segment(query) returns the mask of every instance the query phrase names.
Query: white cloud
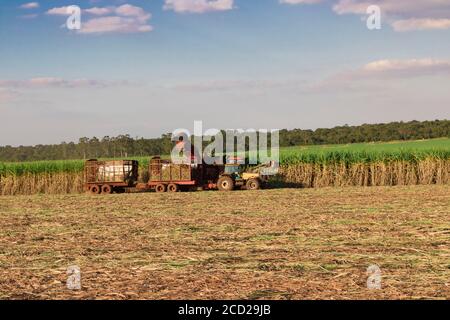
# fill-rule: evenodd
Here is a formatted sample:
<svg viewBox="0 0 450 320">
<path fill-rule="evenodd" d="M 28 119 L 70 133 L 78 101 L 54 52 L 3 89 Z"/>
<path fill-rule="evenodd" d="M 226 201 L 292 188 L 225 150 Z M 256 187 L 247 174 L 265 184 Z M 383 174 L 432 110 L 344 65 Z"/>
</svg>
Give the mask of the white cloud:
<svg viewBox="0 0 450 320">
<path fill-rule="evenodd" d="M 382 14 L 382 18 L 385 23 L 392 25 L 393 29 L 400 32 L 419 30 L 439 30 L 450 29 L 450 0 L 333 0 L 333 9 L 335 13 L 340 15 L 351 14 L 366 16 L 367 8 L 372 5 L 376 5 L 380 7 Z M 279 0 L 280 3 L 293 4 L 311 4 L 323 2 L 319 0 Z"/>
<path fill-rule="evenodd" d="M 202 13 L 216 11 L 223 11 L 232 10 L 234 5 L 234 0 L 165 0 L 164 9 L 167 10 L 172 10 L 178 13 Z"/>
<path fill-rule="evenodd" d="M 425 59 L 394 60 L 379 60 L 367 64 L 362 68 L 362 72 L 367 75 L 374 75 L 381 74 L 398 77 L 409 76 L 419 76 L 444 73 L 450 74 L 450 61 L 427 58 Z"/>
<path fill-rule="evenodd" d="M 450 23 L 450 1 L 444 0 L 373 0 L 369 1 L 347 0 L 340 0 L 333 6 L 333 10 L 338 14 L 355 14 L 362 15 L 366 14 L 366 9 L 371 5 L 379 5 L 386 21 L 392 25 L 395 31 L 402 31 L 444 29 L 450 29 Z"/>
<path fill-rule="evenodd" d="M 82 27 L 79 33 L 88 34 L 117 33 L 135 33 L 148 32 L 153 30 L 152 26 L 148 24 L 148 23 L 151 18 L 151 14 L 146 12 L 145 10 L 139 7 L 128 4 L 117 7 L 111 8 L 109 9 L 114 12 L 115 16 L 109 16 L 91 19 L 81 25 Z M 95 12 L 98 14 L 102 13 L 100 9 L 105 9 L 103 8 L 96 8 Z"/>
<path fill-rule="evenodd" d="M 92 7 L 94 8 L 90 8 L 83 10 L 83 11 L 89 14 L 102 16 L 100 15 L 106 15 L 110 14 L 114 12 L 114 8 L 112 7 Z"/>
<path fill-rule="evenodd" d="M 381 8 L 383 13 L 391 16 L 418 17 L 431 17 L 444 16 L 450 14 L 450 1 L 444 0 L 372 0 L 368 1 L 352 0 L 338 0 L 336 4 L 332 7 L 334 11 L 339 14 L 365 14 L 368 6 L 373 5 L 377 5 Z"/>
<path fill-rule="evenodd" d="M 148 23 L 152 16 L 149 12 L 146 12 L 143 8 L 127 4 L 116 7 L 95 7 L 82 10 L 84 12 L 88 14 L 102 17 L 92 17 L 86 20 L 82 20 L 81 28 L 77 33 L 84 34 L 94 34 L 117 33 L 139 33 L 152 31 L 153 27 Z M 46 14 L 53 15 L 69 15 L 67 12 L 67 7 L 59 7 L 48 10 Z"/>
<path fill-rule="evenodd" d="M 334 75 L 311 87 L 314 92 L 322 89 L 352 88 L 369 84 L 381 87 L 386 85 L 383 81 L 395 79 L 409 79 L 427 76 L 450 76 L 450 60 L 442 60 L 427 58 L 421 59 L 409 59 L 401 60 L 391 59 L 379 60 L 368 63 L 358 69 L 344 71 Z"/>
<path fill-rule="evenodd" d="M 117 7 L 115 11 L 117 15 L 133 17 L 146 18 L 146 17 L 150 18 L 150 14 L 146 13 L 145 10 L 140 7 L 135 6 L 128 4 L 124 4 L 123 6 Z"/>
<path fill-rule="evenodd" d="M 39 3 L 37 2 L 31 2 L 23 4 L 19 7 L 22 9 L 36 9 L 40 7 Z"/>
<path fill-rule="evenodd" d="M 70 14 L 67 9 L 68 9 L 68 6 L 65 6 L 61 7 L 57 7 L 50 9 L 46 12 L 46 14 L 51 15 L 58 15 L 69 16 Z"/>
<path fill-rule="evenodd" d="M 402 32 L 417 30 L 433 30 L 431 29 L 439 30 L 450 29 L 450 19 L 442 19 L 420 18 L 421 19 L 414 18 L 409 19 L 400 20 L 392 22 L 392 25 L 395 31 Z"/>
<path fill-rule="evenodd" d="M 84 23 L 78 33 L 85 34 L 93 34 L 116 33 L 135 33 L 148 32 L 153 30 L 152 26 L 146 24 L 147 20 L 141 20 L 138 18 L 128 18 L 116 16 L 109 17 L 104 17 L 92 19 Z"/>
<path fill-rule="evenodd" d="M 300 78 L 266 79 L 210 79 L 202 81 L 197 81 L 173 83 L 163 85 L 158 88 L 180 92 L 191 92 L 202 93 L 215 92 L 234 91 L 238 90 L 248 92 L 267 92 L 273 90 L 289 90 L 297 92 L 311 93 L 312 92 L 320 93 L 320 90 L 341 89 L 349 90 L 353 89 L 358 90 L 362 88 L 372 89 L 376 88 L 380 90 L 387 86 L 386 81 L 391 80 L 397 80 L 393 83 L 402 83 L 404 79 L 408 79 L 419 78 L 429 76 L 439 76 L 450 77 L 450 60 L 443 60 L 428 58 L 420 59 L 386 59 L 373 61 L 354 69 L 346 70 L 339 72 L 317 82 Z"/>
</svg>

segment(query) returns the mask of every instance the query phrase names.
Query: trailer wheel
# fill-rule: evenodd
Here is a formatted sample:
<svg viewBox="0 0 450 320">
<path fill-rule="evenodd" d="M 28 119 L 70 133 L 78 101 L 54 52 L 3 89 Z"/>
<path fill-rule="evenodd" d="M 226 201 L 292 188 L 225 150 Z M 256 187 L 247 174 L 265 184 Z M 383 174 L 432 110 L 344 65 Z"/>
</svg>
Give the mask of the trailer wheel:
<svg viewBox="0 0 450 320">
<path fill-rule="evenodd" d="M 246 184 L 247 190 L 259 190 L 261 188 L 261 184 L 259 179 L 249 179 Z"/>
<path fill-rule="evenodd" d="M 111 194 L 112 192 L 112 187 L 108 185 L 103 185 L 101 189 L 101 193 L 104 194 Z"/>
<path fill-rule="evenodd" d="M 232 191 L 234 188 L 234 181 L 231 177 L 227 176 L 221 176 L 223 177 L 219 178 L 217 185 L 219 190 L 222 191 Z"/>
<path fill-rule="evenodd" d="M 158 184 L 157 186 L 156 184 L 155 191 L 158 193 L 162 193 L 166 191 L 166 186 L 163 184 Z"/>
<path fill-rule="evenodd" d="M 169 184 L 167 189 L 169 193 L 170 192 L 178 192 L 179 190 L 179 186 L 176 184 Z"/>
<path fill-rule="evenodd" d="M 99 186 L 98 185 L 94 185 L 90 187 L 90 190 L 91 194 L 95 194 L 95 195 L 99 194 L 101 190 Z"/>
</svg>

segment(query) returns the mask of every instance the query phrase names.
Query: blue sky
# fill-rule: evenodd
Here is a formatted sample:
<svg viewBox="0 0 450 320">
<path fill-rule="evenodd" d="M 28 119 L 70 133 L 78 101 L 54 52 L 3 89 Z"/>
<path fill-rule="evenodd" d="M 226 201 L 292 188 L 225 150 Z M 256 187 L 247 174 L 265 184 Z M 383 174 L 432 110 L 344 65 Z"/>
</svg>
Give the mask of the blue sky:
<svg viewBox="0 0 450 320">
<path fill-rule="evenodd" d="M 134 136 L 154 137 L 177 128 L 192 128 L 194 120 L 203 120 L 205 128 L 311 128 L 401 120 L 450 118 L 450 40 L 450 1 L 426 0 L 374 0 L 370 2 L 351 0 L 129 0 L 44 1 L 32 2 L 3 0 L 0 6 L 0 113 L 3 119 L 0 131 L 0 145 L 27 145 L 75 140 L 83 136 L 101 136 L 128 133 Z M 367 15 L 365 9 L 370 3 L 381 7 L 382 30 L 369 30 L 366 26 Z M 80 31 L 64 28 L 68 16 L 64 7 L 77 4 L 82 10 Z"/>
</svg>

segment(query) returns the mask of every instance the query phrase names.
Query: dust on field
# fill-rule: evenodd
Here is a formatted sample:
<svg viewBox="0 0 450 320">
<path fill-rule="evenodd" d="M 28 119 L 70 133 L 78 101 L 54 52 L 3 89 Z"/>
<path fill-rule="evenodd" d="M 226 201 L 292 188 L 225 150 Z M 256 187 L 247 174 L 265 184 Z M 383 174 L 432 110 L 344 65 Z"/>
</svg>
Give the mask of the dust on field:
<svg viewBox="0 0 450 320">
<path fill-rule="evenodd" d="M 0 197 L 0 298 L 5 299 L 226 299 L 371 299 L 450 298 L 450 186 L 441 186 L 299 189 L 281 189 L 250 192 L 246 191 L 229 193 L 211 192 L 164 194 L 145 193 L 102 196 L 73 195 Z M 371 265 L 380 266 L 382 274 L 382 290 L 367 290 L 367 268 Z M 67 267 L 77 264 L 81 270 L 81 290 L 67 290 Z"/>
</svg>

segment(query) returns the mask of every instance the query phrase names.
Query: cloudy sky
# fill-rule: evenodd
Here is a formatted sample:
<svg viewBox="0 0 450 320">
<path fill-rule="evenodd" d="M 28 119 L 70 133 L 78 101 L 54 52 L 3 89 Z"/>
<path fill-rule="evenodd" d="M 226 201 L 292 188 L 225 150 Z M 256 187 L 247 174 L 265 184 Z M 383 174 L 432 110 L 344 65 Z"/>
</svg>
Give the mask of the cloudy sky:
<svg viewBox="0 0 450 320">
<path fill-rule="evenodd" d="M 33 2 L 10 0 L 0 3 L 0 145 L 27 145 L 76 141 L 79 137 L 130 134 L 134 136 L 155 137 L 178 128 L 192 129 L 194 120 L 203 120 L 205 128 L 306 128 L 331 127 L 335 125 L 450 118 L 450 0 L 215 0 L 66 0 Z M 367 7 L 377 4 L 381 10 L 382 30 L 369 30 L 366 25 Z M 67 7 L 74 4 L 81 8 L 81 30 L 67 30 Z"/>
</svg>

